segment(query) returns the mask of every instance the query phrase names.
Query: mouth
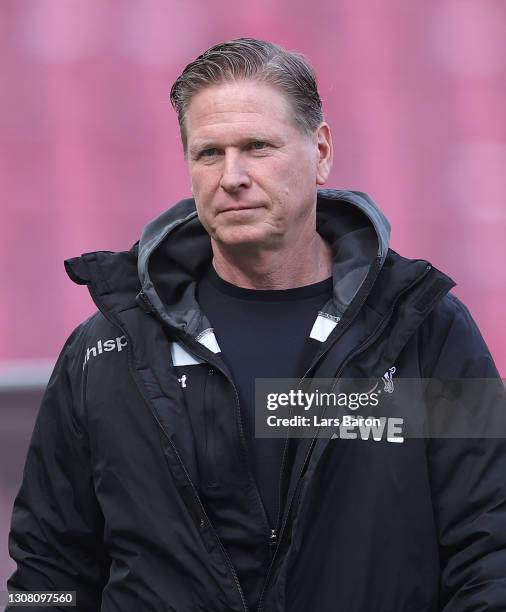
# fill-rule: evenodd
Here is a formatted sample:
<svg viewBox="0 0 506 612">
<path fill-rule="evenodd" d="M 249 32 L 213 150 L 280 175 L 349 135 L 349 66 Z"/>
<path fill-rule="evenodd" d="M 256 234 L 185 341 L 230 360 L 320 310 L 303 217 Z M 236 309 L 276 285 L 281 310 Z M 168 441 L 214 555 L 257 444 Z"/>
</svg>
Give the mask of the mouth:
<svg viewBox="0 0 506 612">
<path fill-rule="evenodd" d="M 246 212 L 254 210 L 264 207 L 260 206 L 232 206 L 222 209 L 218 210 L 217 214 L 228 213 L 236 214 L 239 213 Z"/>
</svg>

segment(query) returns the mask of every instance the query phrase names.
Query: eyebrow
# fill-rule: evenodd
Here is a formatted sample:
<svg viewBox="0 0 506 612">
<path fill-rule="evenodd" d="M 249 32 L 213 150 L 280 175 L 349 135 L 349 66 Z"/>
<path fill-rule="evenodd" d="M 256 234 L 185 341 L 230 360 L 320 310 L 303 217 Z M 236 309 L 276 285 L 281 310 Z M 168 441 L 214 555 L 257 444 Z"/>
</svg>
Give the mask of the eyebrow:
<svg viewBox="0 0 506 612">
<path fill-rule="evenodd" d="M 229 146 L 243 147 L 246 145 L 253 142 L 266 142 L 275 146 L 281 146 L 279 139 L 274 136 L 268 136 L 265 134 L 257 134 L 242 138 L 242 139 L 232 145 L 226 145 Z M 222 148 L 217 143 L 211 140 L 203 140 L 194 144 L 188 148 L 188 152 L 192 157 L 196 155 L 200 152 L 210 148 Z"/>
</svg>

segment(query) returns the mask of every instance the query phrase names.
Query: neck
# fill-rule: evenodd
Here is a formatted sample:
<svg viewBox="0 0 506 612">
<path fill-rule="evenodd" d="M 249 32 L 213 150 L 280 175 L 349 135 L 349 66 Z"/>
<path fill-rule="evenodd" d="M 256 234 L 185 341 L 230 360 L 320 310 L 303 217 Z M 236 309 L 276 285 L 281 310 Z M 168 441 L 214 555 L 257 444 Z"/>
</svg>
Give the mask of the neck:
<svg viewBox="0 0 506 612">
<path fill-rule="evenodd" d="M 278 250 L 266 250 L 242 247 L 225 248 L 212 240 L 213 256 L 213 265 L 218 275 L 228 282 L 240 287 L 255 289 L 288 289 L 312 284 L 322 281 L 332 275 L 332 253 L 330 245 L 323 240 L 316 230 L 309 242 L 304 244 L 302 251 L 300 243 L 290 245 Z"/>
</svg>

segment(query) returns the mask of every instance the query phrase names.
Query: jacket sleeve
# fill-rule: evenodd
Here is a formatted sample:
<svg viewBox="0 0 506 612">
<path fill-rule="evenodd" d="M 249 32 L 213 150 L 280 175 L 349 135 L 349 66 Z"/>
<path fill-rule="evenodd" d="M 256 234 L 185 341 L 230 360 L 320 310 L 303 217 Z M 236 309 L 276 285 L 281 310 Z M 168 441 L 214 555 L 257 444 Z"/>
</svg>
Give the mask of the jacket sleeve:
<svg viewBox="0 0 506 612">
<path fill-rule="evenodd" d="M 440 610 L 444 612 L 497 612 L 506 610 L 506 441 L 502 430 L 495 438 L 471 437 L 454 439 L 432 438 L 427 441 L 428 462 L 436 527 L 438 531 L 441 573 Z M 482 393 L 478 413 L 486 419 L 487 413 L 497 410 L 505 410 L 504 387 L 484 340 L 465 306 L 453 296 L 447 296 L 429 324 L 432 346 L 429 339 L 426 348 L 428 364 L 424 376 L 445 379 L 489 379 L 495 390 L 494 394 Z M 486 403 L 493 397 L 494 406 Z"/>
<path fill-rule="evenodd" d="M 80 391 L 76 379 L 81 367 L 68 356 L 79 328 L 70 337 L 60 355 L 47 386 L 36 420 L 26 460 L 21 487 L 15 500 L 9 537 L 9 551 L 18 568 L 6 583 L 9 591 L 45 590 L 50 591 L 67 590 L 76 591 L 77 605 L 75 609 L 81 611 L 95 611 L 100 609 L 101 593 L 107 578 L 109 564 L 102 544 L 103 518 L 94 492 L 86 427 L 73 399 L 73 387 Z"/>
</svg>

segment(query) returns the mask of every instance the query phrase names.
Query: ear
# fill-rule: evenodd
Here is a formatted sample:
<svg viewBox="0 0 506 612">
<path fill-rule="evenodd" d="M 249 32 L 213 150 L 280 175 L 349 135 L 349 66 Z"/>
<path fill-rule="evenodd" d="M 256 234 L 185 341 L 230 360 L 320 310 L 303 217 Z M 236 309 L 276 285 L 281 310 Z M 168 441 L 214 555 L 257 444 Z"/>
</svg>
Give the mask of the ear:
<svg viewBox="0 0 506 612">
<path fill-rule="evenodd" d="M 316 133 L 318 151 L 316 185 L 324 185 L 328 178 L 332 167 L 333 157 L 333 149 L 331 132 L 328 124 L 324 122 L 317 128 Z"/>
</svg>

